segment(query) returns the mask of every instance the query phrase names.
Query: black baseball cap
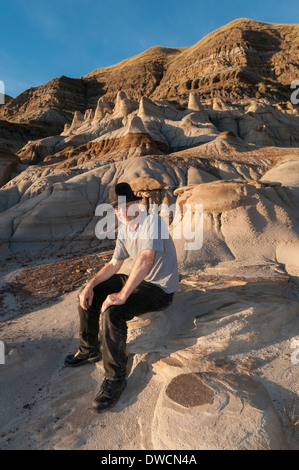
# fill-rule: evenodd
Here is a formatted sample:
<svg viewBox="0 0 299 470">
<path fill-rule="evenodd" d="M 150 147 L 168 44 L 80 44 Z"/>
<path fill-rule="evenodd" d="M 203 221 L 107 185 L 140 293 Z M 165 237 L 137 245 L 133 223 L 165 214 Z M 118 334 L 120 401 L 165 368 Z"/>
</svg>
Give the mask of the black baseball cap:
<svg viewBox="0 0 299 470">
<path fill-rule="evenodd" d="M 118 204 L 118 197 L 125 198 L 125 203 L 142 200 L 142 197 L 139 197 L 135 195 L 131 187 L 128 183 L 124 182 L 113 185 L 110 189 L 109 192 L 109 198 L 110 204 L 115 208 Z"/>
</svg>

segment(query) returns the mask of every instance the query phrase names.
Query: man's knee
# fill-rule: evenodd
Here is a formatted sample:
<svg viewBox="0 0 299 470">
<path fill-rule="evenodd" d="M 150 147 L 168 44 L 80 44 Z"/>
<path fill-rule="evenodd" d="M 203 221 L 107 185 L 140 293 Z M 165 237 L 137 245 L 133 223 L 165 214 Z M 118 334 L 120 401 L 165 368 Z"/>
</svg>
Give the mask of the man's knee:
<svg viewBox="0 0 299 470">
<path fill-rule="evenodd" d="M 103 324 L 108 326 L 111 325 L 117 328 L 120 328 L 124 326 L 125 322 L 123 319 L 122 310 L 122 306 L 120 305 L 110 305 L 102 314 L 102 318 Z"/>
</svg>

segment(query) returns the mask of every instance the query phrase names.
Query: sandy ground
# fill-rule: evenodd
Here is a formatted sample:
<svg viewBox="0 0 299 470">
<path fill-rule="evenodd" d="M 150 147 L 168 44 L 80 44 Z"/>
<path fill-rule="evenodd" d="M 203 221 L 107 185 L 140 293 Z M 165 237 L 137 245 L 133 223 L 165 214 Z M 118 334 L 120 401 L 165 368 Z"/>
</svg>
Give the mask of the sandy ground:
<svg viewBox="0 0 299 470">
<path fill-rule="evenodd" d="M 283 274 L 248 271 L 241 277 L 232 271 L 223 278 L 216 270 L 199 274 L 194 272 L 184 276 L 174 302 L 167 311 L 148 314 L 129 322 L 128 343 L 129 364 L 127 388 L 114 408 L 101 414 L 93 413 L 90 405 L 103 379 L 102 362 L 71 370 L 64 367 L 64 357 L 75 350 L 78 344 L 77 298 L 80 286 L 92 273 L 94 262 L 90 257 L 81 264 L 72 260 L 50 263 L 38 266 L 8 267 L 2 278 L 1 290 L 2 294 L 0 338 L 5 344 L 5 364 L 0 366 L 1 394 L 0 449 L 159 450 L 163 449 L 242 448 L 298 448 L 298 366 L 292 343 L 299 333 L 298 317 L 299 303 L 288 279 Z M 262 417 L 256 415 L 257 406 L 250 397 L 251 389 L 233 391 L 235 381 L 229 383 L 230 399 L 225 398 L 223 388 L 215 388 L 213 393 L 222 403 L 218 411 L 209 412 L 211 406 L 191 396 L 194 402 L 190 408 L 181 399 L 187 399 L 191 389 L 181 390 L 173 379 L 189 373 L 194 388 L 194 373 L 199 374 L 202 380 L 213 380 L 225 377 L 245 377 L 263 386 L 268 399 Z M 244 409 L 248 414 L 246 427 L 252 429 L 249 437 L 230 433 L 222 442 L 216 443 L 208 431 L 213 425 L 220 434 L 231 422 L 232 413 L 244 421 Z M 206 416 L 222 416 L 223 422 L 206 423 L 205 441 L 201 441 L 200 422 Z M 61 293 L 59 278 L 68 272 L 69 286 L 66 293 Z M 229 406 L 245 392 L 240 411 L 236 402 L 232 411 Z M 202 383 L 198 393 L 204 390 Z"/>
</svg>

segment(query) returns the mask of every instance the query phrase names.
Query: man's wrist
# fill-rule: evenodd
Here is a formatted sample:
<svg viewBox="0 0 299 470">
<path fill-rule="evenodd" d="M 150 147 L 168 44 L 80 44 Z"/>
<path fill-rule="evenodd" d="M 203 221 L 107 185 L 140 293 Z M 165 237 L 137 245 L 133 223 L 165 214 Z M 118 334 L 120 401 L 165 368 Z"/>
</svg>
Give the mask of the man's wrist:
<svg viewBox="0 0 299 470">
<path fill-rule="evenodd" d="M 95 285 L 96 287 L 95 281 L 96 280 L 92 279 L 87 283 L 85 288 L 88 289 L 94 289 Z"/>
<path fill-rule="evenodd" d="M 126 288 L 124 287 L 126 286 L 124 286 L 119 293 L 120 297 L 124 300 L 126 301 L 130 294 Z"/>
</svg>

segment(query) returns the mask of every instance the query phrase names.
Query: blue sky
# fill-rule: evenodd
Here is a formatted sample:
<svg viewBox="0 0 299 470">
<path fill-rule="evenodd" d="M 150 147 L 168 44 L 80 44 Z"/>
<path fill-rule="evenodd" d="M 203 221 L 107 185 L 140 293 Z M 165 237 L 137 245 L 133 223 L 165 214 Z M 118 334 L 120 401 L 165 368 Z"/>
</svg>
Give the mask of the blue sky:
<svg viewBox="0 0 299 470">
<path fill-rule="evenodd" d="M 298 23 L 299 17 L 298 1 L 288 0 L 251 0 L 245 3 L 238 0 L 221 1 L 217 0 L 125 0 L 0 0 L 0 16 L 1 20 L 0 35 L 0 80 L 4 81 L 6 94 L 14 97 L 26 89 L 46 83 L 52 79 L 64 75 L 74 78 L 83 76 L 98 68 L 112 65 L 140 53 L 153 46 L 179 47 L 192 46 L 207 34 L 237 18 L 246 18 L 273 23 Z"/>
</svg>

